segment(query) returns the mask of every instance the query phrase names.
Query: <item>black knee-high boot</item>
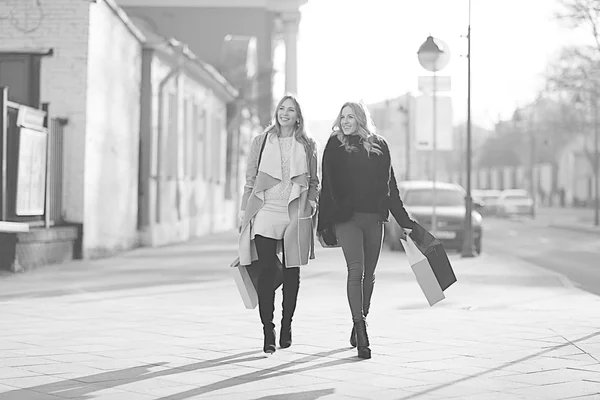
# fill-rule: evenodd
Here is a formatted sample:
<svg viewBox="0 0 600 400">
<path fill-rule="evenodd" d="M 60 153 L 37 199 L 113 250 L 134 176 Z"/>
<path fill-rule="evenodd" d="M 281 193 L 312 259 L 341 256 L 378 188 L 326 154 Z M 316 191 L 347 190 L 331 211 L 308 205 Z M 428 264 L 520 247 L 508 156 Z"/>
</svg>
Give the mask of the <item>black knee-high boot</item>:
<svg viewBox="0 0 600 400">
<path fill-rule="evenodd" d="M 263 328 L 264 339 L 263 350 L 266 354 L 272 354 L 275 350 L 275 345 L 276 341 L 275 334 L 275 326 L 273 323 L 274 301 L 275 295 L 275 282 L 277 271 L 277 258 L 276 254 L 277 240 L 256 235 L 255 242 L 261 269 L 258 281 L 257 290 L 259 305 L 259 313 Z"/>
<path fill-rule="evenodd" d="M 280 346 L 283 348 L 287 348 L 291 346 L 292 342 L 292 331 L 291 326 L 293 317 L 296 307 L 300 281 L 300 267 L 288 268 L 284 267 L 283 276 L 283 291 L 282 316 L 280 338 Z"/>
<path fill-rule="evenodd" d="M 273 321 L 273 314 L 274 308 L 273 304 L 274 300 L 274 296 L 260 296 L 259 299 L 259 311 L 263 328 L 264 339 L 263 346 L 263 351 L 266 353 L 271 353 L 275 352 L 275 345 L 276 341 L 275 332 L 275 326 L 272 321 Z"/>
<path fill-rule="evenodd" d="M 275 352 L 275 345 L 276 341 L 275 334 L 275 326 L 273 322 L 275 292 L 274 291 L 270 271 L 263 271 L 259 280 L 258 290 L 259 310 L 260 317 L 263 327 L 264 340 L 263 347 L 263 351 L 266 353 L 271 353 Z"/>
</svg>

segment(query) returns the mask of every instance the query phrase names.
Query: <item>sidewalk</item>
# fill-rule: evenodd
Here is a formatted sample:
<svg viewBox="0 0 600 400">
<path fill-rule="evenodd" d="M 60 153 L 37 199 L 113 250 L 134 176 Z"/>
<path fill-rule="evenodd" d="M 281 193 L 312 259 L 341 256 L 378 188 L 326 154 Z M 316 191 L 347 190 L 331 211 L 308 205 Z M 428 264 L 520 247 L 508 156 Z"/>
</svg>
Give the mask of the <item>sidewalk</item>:
<svg viewBox="0 0 600 400">
<path fill-rule="evenodd" d="M 215 399 L 288 400 L 345 399 L 503 400 L 600 399 L 600 298 L 574 288 L 565 278 L 526 263 L 485 255 L 467 260 L 451 255 L 459 281 L 446 291 L 447 299 L 429 308 L 402 253 L 382 253 L 368 326 L 374 358 L 360 361 L 348 342 L 351 324 L 345 289 L 345 267 L 341 250 L 317 248 L 317 259 L 303 270 L 298 308 L 294 320 L 294 343 L 290 349 L 278 349 L 271 358 L 262 358 L 262 333 L 257 310 L 245 310 L 227 266 L 236 255 L 236 235 L 224 234 L 194 242 L 155 249 L 141 249 L 115 258 L 50 267 L 22 275 L 0 277 L 0 400 L 74 399 L 141 400 Z M 280 315 L 281 292 L 277 293 L 276 316 Z"/>
</svg>

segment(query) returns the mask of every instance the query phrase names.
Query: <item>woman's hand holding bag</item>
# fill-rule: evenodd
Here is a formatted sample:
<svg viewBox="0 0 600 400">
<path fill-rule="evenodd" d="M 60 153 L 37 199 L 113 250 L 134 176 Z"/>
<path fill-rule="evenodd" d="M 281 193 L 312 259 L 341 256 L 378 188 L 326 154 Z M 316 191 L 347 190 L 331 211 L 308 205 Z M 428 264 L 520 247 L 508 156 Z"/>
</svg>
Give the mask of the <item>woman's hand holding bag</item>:
<svg viewBox="0 0 600 400">
<path fill-rule="evenodd" d="M 340 247 L 340 245 L 336 235 L 335 228 L 332 223 L 322 230 L 317 232 L 317 236 L 319 241 L 324 248 L 331 248 Z"/>
</svg>

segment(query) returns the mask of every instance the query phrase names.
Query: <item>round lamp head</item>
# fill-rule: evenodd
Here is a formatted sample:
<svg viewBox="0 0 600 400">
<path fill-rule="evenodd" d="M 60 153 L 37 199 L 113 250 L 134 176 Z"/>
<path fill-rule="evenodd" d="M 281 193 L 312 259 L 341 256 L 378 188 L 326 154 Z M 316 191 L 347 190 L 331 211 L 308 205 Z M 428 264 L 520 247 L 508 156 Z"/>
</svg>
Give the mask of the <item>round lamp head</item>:
<svg viewBox="0 0 600 400">
<path fill-rule="evenodd" d="M 442 41 L 431 36 L 430 35 L 420 47 L 417 53 L 419 62 L 423 68 L 433 72 L 440 71 L 449 63 L 450 53 L 448 46 Z"/>
</svg>

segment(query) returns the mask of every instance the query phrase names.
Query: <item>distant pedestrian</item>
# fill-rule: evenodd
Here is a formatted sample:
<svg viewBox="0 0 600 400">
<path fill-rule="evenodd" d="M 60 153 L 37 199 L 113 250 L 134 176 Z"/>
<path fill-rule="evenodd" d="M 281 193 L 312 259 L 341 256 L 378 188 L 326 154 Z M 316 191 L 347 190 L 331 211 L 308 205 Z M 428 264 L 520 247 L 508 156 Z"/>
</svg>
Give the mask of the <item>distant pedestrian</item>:
<svg viewBox="0 0 600 400">
<path fill-rule="evenodd" d="M 357 102 L 347 102 L 342 107 L 333 126 L 333 131 L 324 150 L 322 162 L 322 191 L 319 201 L 319 211 L 317 233 L 322 238 L 335 236 L 342 248 L 346 260 L 348 272 L 347 281 L 347 294 L 353 322 L 353 327 L 350 339 L 351 346 L 358 347 L 358 358 L 372 358 L 366 327 L 366 317 L 369 311 L 375 280 L 375 272 L 383 241 L 383 223 L 388 221 L 389 211 L 403 228 L 412 229 L 414 222 L 409 216 L 400 198 L 390 156 L 388 145 L 384 138 L 376 134 L 375 126 L 365 105 Z"/>
<path fill-rule="evenodd" d="M 319 190 L 318 167 L 316 143 L 306 132 L 300 104 L 294 95 L 286 95 L 278 103 L 272 122 L 263 133 L 253 139 L 247 163 L 246 180 L 239 218 L 240 226 L 239 256 L 241 265 L 248 265 L 257 258 L 262 268 L 257 287 L 260 319 L 263 325 L 264 340 L 263 350 L 266 355 L 274 354 L 276 338 L 273 320 L 275 291 L 275 280 L 279 265 L 278 253 L 281 257 L 283 266 L 283 307 L 279 344 L 283 349 L 292 345 L 292 320 L 296 307 L 300 281 L 300 266 L 307 265 L 310 259 L 314 259 L 314 224 Z"/>
</svg>

